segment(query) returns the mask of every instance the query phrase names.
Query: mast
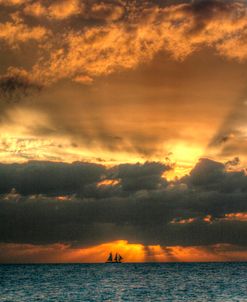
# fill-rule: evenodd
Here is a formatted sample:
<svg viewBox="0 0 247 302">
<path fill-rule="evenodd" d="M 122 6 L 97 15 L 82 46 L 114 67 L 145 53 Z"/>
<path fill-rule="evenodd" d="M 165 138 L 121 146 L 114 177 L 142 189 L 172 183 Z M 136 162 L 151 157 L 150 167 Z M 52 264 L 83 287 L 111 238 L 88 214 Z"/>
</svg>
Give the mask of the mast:
<svg viewBox="0 0 247 302">
<path fill-rule="evenodd" d="M 114 260 L 115 262 L 119 262 L 118 259 L 118 254 L 116 253 Z"/>
<path fill-rule="evenodd" d="M 120 261 L 123 260 L 123 258 L 119 253 L 118 258 L 118 262 L 122 262 Z"/>
</svg>

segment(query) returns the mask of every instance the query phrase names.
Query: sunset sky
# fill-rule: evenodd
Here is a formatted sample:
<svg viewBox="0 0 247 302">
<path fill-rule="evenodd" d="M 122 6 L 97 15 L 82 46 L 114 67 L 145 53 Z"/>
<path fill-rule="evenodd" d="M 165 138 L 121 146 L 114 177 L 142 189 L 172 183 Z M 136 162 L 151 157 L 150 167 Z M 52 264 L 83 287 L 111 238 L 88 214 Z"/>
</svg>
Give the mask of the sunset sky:
<svg viewBox="0 0 247 302">
<path fill-rule="evenodd" d="M 110 252 L 120 252 L 128 262 L 156 261 L 247 261 L 247 32 L 247 1 L 194 0 L 102 0 L 0 0 L 0 242 L 0 262 L 103 262 Z"/>
</svg>

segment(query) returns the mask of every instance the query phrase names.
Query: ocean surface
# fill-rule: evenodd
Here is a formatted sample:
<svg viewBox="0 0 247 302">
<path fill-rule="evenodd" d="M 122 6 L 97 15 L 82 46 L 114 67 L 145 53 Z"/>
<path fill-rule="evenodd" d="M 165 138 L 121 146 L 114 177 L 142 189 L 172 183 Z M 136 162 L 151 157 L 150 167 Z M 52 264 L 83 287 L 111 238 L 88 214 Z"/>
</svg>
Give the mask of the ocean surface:
<svg viewBox="0 0 247 302">
<path fill-rule="evenodd" d="M 16 265 L 0 265 L 0 301 L 23 301 L 27 302 L 40 301 L 54 301 L 58 302 L 69 301 L 73 302 L 82 301 L 129 301 L 133 302 L 142 301 L 196 301 L 200 302 L 207 301 L 215 301 L 228 302 L 237 301 L 247 301 L 247 263 L 158 263 L 132 264 L 125 263 L 121 264 L 72 264 Z"/>
</svg>

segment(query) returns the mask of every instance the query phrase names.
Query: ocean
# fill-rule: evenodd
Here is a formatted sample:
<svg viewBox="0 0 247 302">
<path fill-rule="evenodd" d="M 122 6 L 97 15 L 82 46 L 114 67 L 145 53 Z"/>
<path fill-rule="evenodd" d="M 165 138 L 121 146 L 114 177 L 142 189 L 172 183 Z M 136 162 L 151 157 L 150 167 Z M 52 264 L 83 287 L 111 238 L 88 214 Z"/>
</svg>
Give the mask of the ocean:
<svg viewBox="0 0 247 302">
<path fill-rule="evenodd" d="M 247 301 L 247 263 L 135 263 L 124 263 L 122 264 L 64 264 L 0 265 L 0 301 L 12 302 L 13 301 L 24 302 L 46 301 L 44 302 L 54 301 L 58 302 L 69 301 L 73 302 L 100 301 L 129 301 L 133 302 L 142 301 L 150 301 L 154 302 L 159 301 L 196 301 L 200 302 L 207 301 L 218 301 L 222 302 L 243 301 Z"/>
</svg>

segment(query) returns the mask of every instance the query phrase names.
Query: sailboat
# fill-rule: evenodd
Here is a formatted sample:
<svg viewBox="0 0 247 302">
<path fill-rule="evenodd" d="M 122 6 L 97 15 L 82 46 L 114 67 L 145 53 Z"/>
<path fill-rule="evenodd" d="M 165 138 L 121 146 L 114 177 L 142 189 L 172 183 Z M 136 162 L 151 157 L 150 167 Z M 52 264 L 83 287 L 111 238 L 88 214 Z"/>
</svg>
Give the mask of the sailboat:
<svg viewBox="0 0 247 302">
<path fill-rule="evenodd" d="M 114 259 L 113 261 L 113 257 L 112 253 L 110 253 L 107 259 L 106 263 L 122 263 L 123 257 L 119 254 L 117 252 L 114 258 Z"/>
</svg>

